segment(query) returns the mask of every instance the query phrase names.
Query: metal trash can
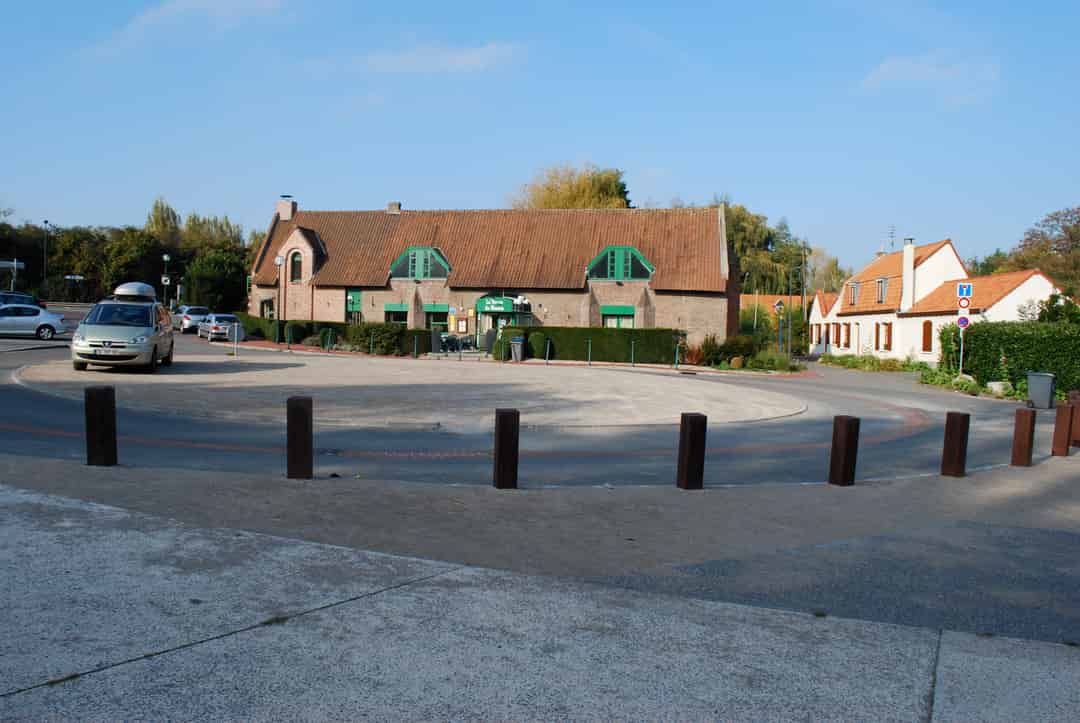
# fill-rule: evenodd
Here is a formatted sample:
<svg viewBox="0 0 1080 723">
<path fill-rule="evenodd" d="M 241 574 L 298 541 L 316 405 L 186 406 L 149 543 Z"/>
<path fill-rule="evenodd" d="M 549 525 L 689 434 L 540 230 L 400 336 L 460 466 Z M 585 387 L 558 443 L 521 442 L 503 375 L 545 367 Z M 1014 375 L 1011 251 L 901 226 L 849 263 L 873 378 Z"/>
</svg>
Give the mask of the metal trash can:
<svg viewBox="0 0 1080 723">
<path fill-rule="evenodd" d="M 515 362 L 522 362 L 524 359 L 524 346 L 525 338 L 521 336 L 511 337 L 511 348 L 512 360 Z"/>
<path fill-rule="evenodd" d="M 1028 399 L 1033 407 L 1043 409 L 1052 409 L 1055 404 L 1055 373 L 1027 372 L 1028 392 Z"/>
</svg>

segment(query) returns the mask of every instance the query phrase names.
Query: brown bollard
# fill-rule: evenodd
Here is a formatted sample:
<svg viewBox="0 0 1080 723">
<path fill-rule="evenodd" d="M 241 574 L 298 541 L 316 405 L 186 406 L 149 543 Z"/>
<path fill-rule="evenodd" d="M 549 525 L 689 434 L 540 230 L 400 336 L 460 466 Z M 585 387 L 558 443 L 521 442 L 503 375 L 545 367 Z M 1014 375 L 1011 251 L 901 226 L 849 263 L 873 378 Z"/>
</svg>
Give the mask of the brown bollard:
<svg viewBox="0 0 1080 723">
<path fill-rule="evenodd" d="M 1052 456 L 1068 456 L 1070 444 L 1072 423 L 1077 407 L 1069 404 L 1060 404 L 1056 410 L 1055 425 L 1053 434 L 1052 451 Z"/>
<path fill-rule="evenodd" d="M 520 412 L 516 409 L 496 409 L 495 416 L 493 486 L 498 489 L 516 489 L 518 478 L 519 444 Z"/>
<path fill-rule="evenodd" d="M 844 486 L 854 485 L 858 445 L 860 421 L 857 417 L 839 415 L 834 417 L 834 422 L 830 460 L 829 477 L 829 484 Z"/>
<path fill-rule="evenodd" d="M 1073 410 L 1071 428 L 1071 439 L 1070 444 L 1074 447 L 1080 447 L 1080 397 L 1075 401 L 1070 401 L 1070 406 L 1072 406 Z M 1070 392 L 1070 400 L 1074 393 Z"/>
<path fill-rule="evenodd" d="M 1015 414 L 1015 423 L 1011 466 L 1031 467 L 1036 417 L 1035 409 L 1019 408 Z"/>
<path fill-rule="evenodd" d="M 115 397 L 114 387 L 108 386 L 86 387 L 84 393 L 86 450 L 87 454 L 87 465 L 96 466 L 115 466 L 118 460 Z"/>
<path fill-rule="evenodd" d="M 1072 390 L 1068 392 L 1068 402 L 1072 404 L 1080 404 L 1080 390 Z"/>
<path fill-rule="evenodd" d="M 313 402 L 311 397 L 288 397 L 287 402 L 287 478 L 292 479 L 313 479 Z"/>
<path fill-rule="evenodd" d="M 682 413 L 681 419 L 676 482 L 678 488 L 685 490 L 703 490 L 704 463 L 705 456 L 707 421 L 706 415 L 699 413 Z"/>
<path fill-rule="evenodd" d="M 962 477 L 966 475 L 966 459 L 970 421 L 970 413 L 948 412 L 946 420 L 941 469 L 941 474 L 945 476 Z"/>
</svg>

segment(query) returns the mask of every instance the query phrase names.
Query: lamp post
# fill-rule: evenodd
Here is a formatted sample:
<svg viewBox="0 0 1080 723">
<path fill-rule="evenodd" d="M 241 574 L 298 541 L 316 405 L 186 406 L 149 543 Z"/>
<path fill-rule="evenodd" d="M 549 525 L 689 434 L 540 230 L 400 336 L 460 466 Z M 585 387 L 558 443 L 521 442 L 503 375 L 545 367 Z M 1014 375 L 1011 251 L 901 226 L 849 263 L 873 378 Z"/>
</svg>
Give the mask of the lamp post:
<svg viewBox="0 0 1080 723">
<path fill-rule="evenodd" d="M 44 231 L 43 256 L 43 261 L 42 292 L 43 296 L 47 296 L 48 287 L 47 270 L 47 251 L 49 236 L 49 231 L 50 225 L 47 219 L 43 221 Z"/>
<path fill-rule="evenodd" d="M 278 254 L 274 260 L 277 276 L 277 301 L 281 303 L 282 291 L 282 286 L 280 278 L 280 272 L 285 260 L 284 256 Z M 275 306 L 275 329 L 279 328 L 279 324 L 284 315 L 283 302 L 280 306 L 276 301 Z M 275 342 L 279 341 L 275 337 Z"/>
<path fill-rule="evenodd" d="M 163 282 L 168 281 L 168 264 L 171 259 L 170 255 L 166 253 L 161 256 L 164 263 L 164 267 Z M 166 307 L 168 304 L 169 288 L 169 284 L 163 283 L 164 291 L 164 300 L 166 303 Z"/>
</svg>

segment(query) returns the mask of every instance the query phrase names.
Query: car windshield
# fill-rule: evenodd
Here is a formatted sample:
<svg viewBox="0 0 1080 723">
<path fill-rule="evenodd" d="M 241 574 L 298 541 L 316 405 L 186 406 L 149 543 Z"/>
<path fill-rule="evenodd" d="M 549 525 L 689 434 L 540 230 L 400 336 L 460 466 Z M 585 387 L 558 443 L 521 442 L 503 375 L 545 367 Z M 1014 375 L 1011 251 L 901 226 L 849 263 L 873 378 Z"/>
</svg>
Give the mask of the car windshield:
<svg viewBox="0 0 1080 723">
<path fill-rule="evenodd" d="M 186 311 L 189 315 L 204 315 L 208 314 L 208 307 L 188 307 Z"/>
<path fill-rule="evenodd" d="M 152 326 L 152 308 L 145 305 L 123 304 L 99 304 L 92 309 L 83 322 L 90 325 L 126 326 L 143 328 Z"/>
</svg>

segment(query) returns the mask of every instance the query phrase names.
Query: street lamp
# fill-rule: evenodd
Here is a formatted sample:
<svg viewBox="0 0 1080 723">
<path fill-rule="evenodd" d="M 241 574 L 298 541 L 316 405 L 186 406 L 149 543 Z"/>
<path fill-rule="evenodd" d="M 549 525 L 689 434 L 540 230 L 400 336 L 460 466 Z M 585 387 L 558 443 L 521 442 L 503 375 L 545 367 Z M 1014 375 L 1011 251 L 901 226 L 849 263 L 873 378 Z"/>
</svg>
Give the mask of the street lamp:
<svg viewBox="0 0 1080 723">
<path fill-rule="evenodd" d="M 168 273 L 168 264 L 171 259 L 170 255 L 166 253 L 161 256 L 164 263 L 163 287 L 164 289 L 164 301 L 168 304 L 169 287 L 168 280 L 169 280 Z"/>
<path fill-rule="evenodd" d="M 47 250 L 49 235 L 49 229 L 50 225 L 48 220 L 43 221 L 44 228 L 43 261 L 42 294 L 47 297 L 48 284 L 47 275 Z"/>
<path fill-rule="evenodd" d="M 281 302 L 282 290 L 283 292 L 280 276 L 281 269 L 285 261 L 284 255 L 277 255 L 274 260 L 274 264 L 276 268 L 277 278 L 277 294 L 278 298 L 275 307 L 275 331 L 279 330 L 279 324 L 284 315 L 284 311 L 283 304 L 279 305 L 277 302 Z M 275 335 L 275 343 L 278 343 L 277 333 Z"/>
</svg>

